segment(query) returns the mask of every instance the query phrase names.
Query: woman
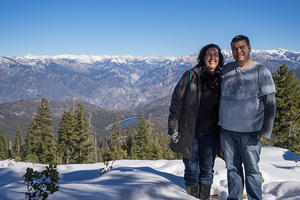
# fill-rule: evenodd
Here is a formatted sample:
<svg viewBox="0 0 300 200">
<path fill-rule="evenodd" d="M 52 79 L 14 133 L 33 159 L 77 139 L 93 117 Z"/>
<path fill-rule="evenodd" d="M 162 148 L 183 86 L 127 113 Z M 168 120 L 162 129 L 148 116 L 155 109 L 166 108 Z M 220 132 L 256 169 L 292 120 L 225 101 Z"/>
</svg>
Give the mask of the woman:
<svg viewBox="0 0 300 200">
<path fill-rule="evenodd" d="M 174 152 L 179 153 L 183 156 L 183 161 L 185 166 L 184 177 L 187 193 L 201 199 L 209 199 L 211 186 L 213 181 L 213 170 L 215 158 L 219 148 L 219 134 L 218 117 L 220 97 L 221 72 L 219 68 L 223 67 L 224 59 L 219 46 L 213 44 L 209 44 L 201 49 L 197 59 L 198 63 L 193 69 L 186 71 L 176 86 L 173 93 L 171 101 L 169 118 L 168 123 L 168 132 L 172 138 L 170 146 Z"/>
</svg>

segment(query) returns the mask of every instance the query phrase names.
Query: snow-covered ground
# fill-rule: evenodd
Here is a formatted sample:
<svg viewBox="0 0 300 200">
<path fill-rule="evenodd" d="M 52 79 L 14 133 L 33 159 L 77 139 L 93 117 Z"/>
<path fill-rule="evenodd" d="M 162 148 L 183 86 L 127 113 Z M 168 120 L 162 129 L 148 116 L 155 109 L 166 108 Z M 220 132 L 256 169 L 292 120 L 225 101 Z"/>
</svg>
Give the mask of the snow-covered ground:
<svg viewBox="0 0 300 200">
<path fill-rule="evenodd" d="M 59 191 L 49 196 L 49 199 L 62 200 L 146 200 L 150 199 L 161 200 L 171 200 L 196 199 L 186 194 L 184 184 L 183 175 L 184 167 L 181 160 L 159 160 L 155 161 L 143 160 L 121 160 L 114 163 L 114 167 L 110 172 L 101 176 L 97 173 L 100 168 L 104 167 L 103 163 L 87 164 L 59 165 L 58 168 L 60 175 L 59 185 L 60 187 Z M 294 155 L 291 151 L 284 149 L 272 147 L 262 147 L 260 167 L 264 179 L 263 190 L 263 200 L 300 200 L 300 156 Z M 0 200 L 16 200 L 25 199 L 26 186 L 23 184 L 24 180 L 22 176 L 25 172 L 27 167 L 31 167 L 37 170 L 43 170 L 45 165 L 20 162 L 15 162 L 11 160 L 0 161 Z M 219 199 L 226 199 L 227 193 L 227 185 L 225 164 L 223 160 L 216 158 L 214 182 L 212 189 L 212 194 L 217 194 Z"/>
</svg>

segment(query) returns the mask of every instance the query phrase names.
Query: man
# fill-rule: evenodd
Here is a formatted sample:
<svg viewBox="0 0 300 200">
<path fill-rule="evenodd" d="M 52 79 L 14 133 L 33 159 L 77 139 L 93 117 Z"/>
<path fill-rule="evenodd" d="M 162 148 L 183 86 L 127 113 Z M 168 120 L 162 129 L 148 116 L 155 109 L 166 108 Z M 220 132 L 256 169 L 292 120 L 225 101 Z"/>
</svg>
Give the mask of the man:
<svg viewBox="0 0 300 200">
<path fill-rule="evenodd" d="M 227 170 L 228 188 L 228 199 L 242 199 L 244 186 L 243 163 L 245 174 L 245 182 L 248 200 L 257 199 L 262 199 L 262 177 L 258 165 L 260 158 L 261 144 L 261 140 L 265 138 L 269 139 L 271 135 L 273 123 L 275 116 L 275 95 L 276 91 L 270 71 L 264 66 L 254 61 L 250 58 L 251 46 L 248 37 L 242 35 L 238 35 L 232 39 L 231 45 L 233 57 L 236 62 L 231 62 L 225 65 L 223 72 L 223 77 L 221 85 L 222 92 L 221 96 L 219 120 L 219 125 L 222 127 L 221 132 L 221 145 L 224 155 Z"/>
</svg>

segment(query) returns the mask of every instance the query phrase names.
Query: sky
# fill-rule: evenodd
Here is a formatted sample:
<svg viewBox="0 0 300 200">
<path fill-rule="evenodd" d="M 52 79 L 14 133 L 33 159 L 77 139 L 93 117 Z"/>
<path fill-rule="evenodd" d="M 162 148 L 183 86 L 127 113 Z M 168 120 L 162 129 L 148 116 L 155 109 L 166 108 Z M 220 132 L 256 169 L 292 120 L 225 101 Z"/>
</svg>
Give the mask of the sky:
<svg viewBox="0 0 300 200">
<path fill-rule="evenodd" d="M 77 200 L 124 200 L 154 200 L 158 199 L 163 200 L 188 200 L 197 199 L 190 196 L 186 193 L 183 175 L 184 173 L 184 166 L 182 160 L 118 160 L 112 164 L 112 162 L 108 165 L 113 167 L 111 171 L 101 175 L 97 174 L 100 168 L 106 168 L 103 163 L 58 165 L 59 179 L 58 185 L 60 186 L 59 191 L 49 195 L 49 200 L 64 200 L 68 199 Z M 264 200 L 300 200 L 300 156 L 297 156 L 289 150 L 275 147 L 262 147 L 261 158 L 259 165 L 264 180 L 263 184 L 262 193 Z M 22 175 L 24 175 L 27 167 L 33 168 L 34 170 L 41 171 L 45 169 L 45 165 L 26 162 L 16 162 L 13 160 L 0 161 L 0 192 L 2 200 L 15 200 L 24 199 L 26 188 Z M 211 193 L 219 197 L 210 199 L 226 200 L 228 190 L 226 174 L 225 162 L 219 158 L 216 158 L 214 169 L 214 177 Z"/>
<path fill-rule="evenodd" d="M 205 44 L 216 43 L 223 49 L 230 49 L 230 41 L 235 35 L 242 34 L 249 37 L 253 49 L 275 49 L 280 48 L 292 50 L 300 50 L 300 27 L 299 23 L 300 17 L 300 0 L 252 0 L 246 1 L 230 0 L 106 0 L 0 0 L 0 56 L 24 56 L 28 54 L 37 55 L 58 55 L 62 54 L 87 55 L 121 55 L 144 56 L 185 56 L 197 53 Z"/>
</svg>

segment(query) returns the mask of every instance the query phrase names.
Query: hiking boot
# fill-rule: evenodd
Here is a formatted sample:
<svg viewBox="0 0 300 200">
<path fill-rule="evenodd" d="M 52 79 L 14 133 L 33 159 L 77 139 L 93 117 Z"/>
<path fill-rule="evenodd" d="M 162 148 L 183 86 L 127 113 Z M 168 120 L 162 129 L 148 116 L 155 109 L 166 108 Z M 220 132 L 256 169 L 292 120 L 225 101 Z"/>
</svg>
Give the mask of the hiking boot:
<svg viewBox="0 0 300 200">
<path fill-rule="evenodd" d="M 187 195 L 188 194 L 197 198 L 198 198 L 199 190 L 199 186 L 191 186 L 190 185 L 186 186 Z"/>
<path fill-rule="evenodd" d="M 200 182 L 199 191 L 199 199 L 204 200 L 208 200 L 210 199 L 210 195 L 211 185 L 205 185 L 201 183 Z"/>
</svg>

